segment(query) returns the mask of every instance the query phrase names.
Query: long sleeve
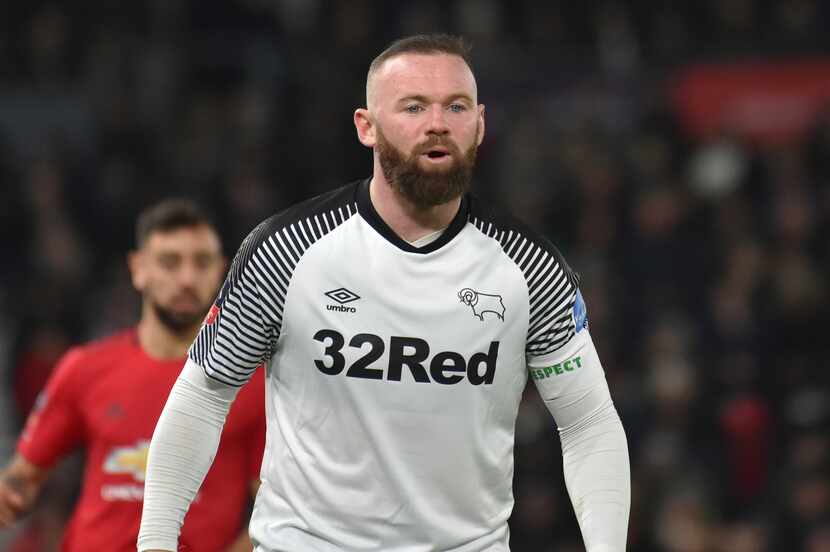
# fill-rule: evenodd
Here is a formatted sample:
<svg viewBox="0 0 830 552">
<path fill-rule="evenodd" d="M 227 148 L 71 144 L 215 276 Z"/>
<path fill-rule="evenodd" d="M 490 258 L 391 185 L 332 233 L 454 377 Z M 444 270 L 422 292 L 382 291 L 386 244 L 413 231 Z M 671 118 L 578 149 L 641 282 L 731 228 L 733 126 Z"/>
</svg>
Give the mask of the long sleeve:
<svg viewBox="0 0 830 552">
<path fill-rule="evenodd" d="M 155 549 L 173 551 L 177 550 L 178 539 L 184 518 L 202 483 L 214 459 L 226 417 L 239 388 L 223 384 L 205 376 L 204 371 L 193 360 L 188 360 L 172 390 L 155 429 L 149 450 L 143 511 L 137 545 L 139 551 Z"/>
<path fill-rule="evenodd" d="M 565 481 L 588 552 L 624 552 L 626 544 L 630 501 L 630 470 L 626 436 L 619 417 L 613 404 L 603 370 L 588 331 L 584 329 L 554 354 L 531 359 L 529 366 L 530 372 L 547 407 L 556 421 L 561 438 Z"/>
<path fill-rule="evenodd" d="M 562 446 L 565 481 L 588 552 L 616 552 L 625 550 L 630 502 L 630 474 L 628 450 L 625 432 L 610 397 L 601 407 L 569 427 L 559 429 Z"/>
</svg>

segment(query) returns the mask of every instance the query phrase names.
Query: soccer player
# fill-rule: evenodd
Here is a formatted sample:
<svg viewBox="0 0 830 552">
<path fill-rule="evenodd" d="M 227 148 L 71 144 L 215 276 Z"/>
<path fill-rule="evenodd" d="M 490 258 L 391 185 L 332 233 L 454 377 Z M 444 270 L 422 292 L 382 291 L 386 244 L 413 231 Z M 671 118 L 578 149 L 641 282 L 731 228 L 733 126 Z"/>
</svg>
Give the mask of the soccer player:
<svg viewBox="0 0 830 552">
<path fill-rule="evenodd" d="M 556 421 L 561 436 L 565 479 L 588 552 L 619 552 L 625 549 L 630 497 L 627 442 L 588 329 L 586 309 L 575 276 L 553 244 L 516 220 L 489 208 L 468 192 L 477 149 L 484 136 L 484 106 L 478 103 L 476 84 L 462 40 L 444 35 L 420 35 L 396 41 L 370 64 L 366 87 L 366 108 L 356 109 L 354 120 L 360 142 L 374 151 L 371 177 L 299 204 L 264 221 L 243 241 L 214 307 L 216 317 L 201 329 L 160 419 L 150 447 L 147 488 L 138 549 L 175 551 L 180 523 L 208 465 L 229 404 L 260 363 L 267 362 L 267 441 L 262 478 L 249 530 L 257 552 L 423 551 L 490 552 L 509 550 L 508 519 L 512 509 L 514 426 L 524 386 L 532 378 Z"/>
<path fill-rule="evenodd" d="M 187 350 L 207 313 L 227 267 L 218 235 L 206 216 L 192 203 L 181 200 L 167 200 L 145 211 L 137 221 L 137 250 L 129 255 L 129 267 L 135 288 L 142 294 L 142 314 L 137 326 L 107 338 L 71 349 L 59 362 L 22 433 L 15 456 L 0 476 L 0 527 L 7 527 L 29 510 L 55 462 L 77 447 L 86 449 L 85 470 L 80 499 L 64 534 L 62 551 L 134 551 L 140 522 L 148 446 L 155 426 L 170 391 L 183 365 Z M 243 390 L 230 412 L 216 458 L 182 528 L 181 550 L 222 552 L 252 550 L 244 518 L 258 483 L 265 436 L 263 375 L 253 375 L 251 388 Z"/>
</svg>

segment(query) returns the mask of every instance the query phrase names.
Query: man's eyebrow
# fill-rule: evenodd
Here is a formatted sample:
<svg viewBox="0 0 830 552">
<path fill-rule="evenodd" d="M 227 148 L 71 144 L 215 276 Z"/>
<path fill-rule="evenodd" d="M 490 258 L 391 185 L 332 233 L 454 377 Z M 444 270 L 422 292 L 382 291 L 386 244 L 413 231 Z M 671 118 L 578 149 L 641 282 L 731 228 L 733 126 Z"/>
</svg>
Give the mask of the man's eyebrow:
<svg viewBox="0 0 830 552">
<path fill-rule="evenodd" d="M 430 99 L 423 95 L 417 94 L 415 95 L 409 95 L 399 99 L 396 103 L 402 103 L 410 101 L 416 101 L 422 103 L 431 103 Z M 456 100 L 465 100 L 471 104 L 474 103 L 471 97 L 463 93 L 456 93 L 445 97 L 442 103 L 449 103 Z"/>
</svg>

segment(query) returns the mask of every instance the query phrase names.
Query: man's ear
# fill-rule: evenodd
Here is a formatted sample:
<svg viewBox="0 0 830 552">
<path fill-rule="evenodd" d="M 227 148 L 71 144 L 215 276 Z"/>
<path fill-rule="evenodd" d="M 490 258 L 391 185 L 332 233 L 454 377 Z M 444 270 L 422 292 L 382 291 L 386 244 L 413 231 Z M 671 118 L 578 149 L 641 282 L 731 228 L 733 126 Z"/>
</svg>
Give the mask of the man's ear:
<svg viewBox="0 0 830 552">
<path fill-rule="evenodd" d="M 375 146 L 376 142 L 376 128 L 369 110 L 365 108 L 360 108 L 355 110 L 353 118 L 359 141 L 365 146 L 371 148 Z"/>
<path fill-rule="evenodd" d="M 140 250 L 129 251 L 127 258 L 127 262 L 130 273 L 132 283 L 135 289 L 140 292 L 143 291 L 146 284 L 146 272 L 144 266 L 146 260 L 142 251 Z"/>
<path fill-rule="evenodd" d="M 485 108 L 484 104 L 479 104 L 478 108 L 479 114 L 479 124 L 477 140 L 477 146 L 480 146 L 483 141 L 484 136 L 485 132 L 485 118 L 484 116 L 485 112 Z"/>
</svg>

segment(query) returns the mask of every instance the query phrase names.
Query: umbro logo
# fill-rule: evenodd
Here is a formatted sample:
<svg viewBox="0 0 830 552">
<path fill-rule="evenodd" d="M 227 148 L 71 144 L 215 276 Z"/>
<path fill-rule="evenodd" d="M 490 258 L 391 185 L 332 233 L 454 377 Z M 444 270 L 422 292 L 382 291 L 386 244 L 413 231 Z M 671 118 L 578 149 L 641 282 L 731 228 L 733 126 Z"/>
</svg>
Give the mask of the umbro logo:
<svg viewBox="0 0 830 552">
<path fill-rule="evenodd" d="M 338 305 L 326 305 L 327 310 L 334 311 L 355 313 L 357 309 L 351 306 L 346 306 L 346 305 L 362 298 L 360 296 L 344 287 L 343 287 L 326 292 L 324 295 L 338 303 Z"/>
<path fill-rule="evenodd" d="M 343 287 L 337 289 L 326 292 L 325 295 L 340 304 L 346 304 L 360 299 L 361 297 L 347 289 Z"/>
</svg>

